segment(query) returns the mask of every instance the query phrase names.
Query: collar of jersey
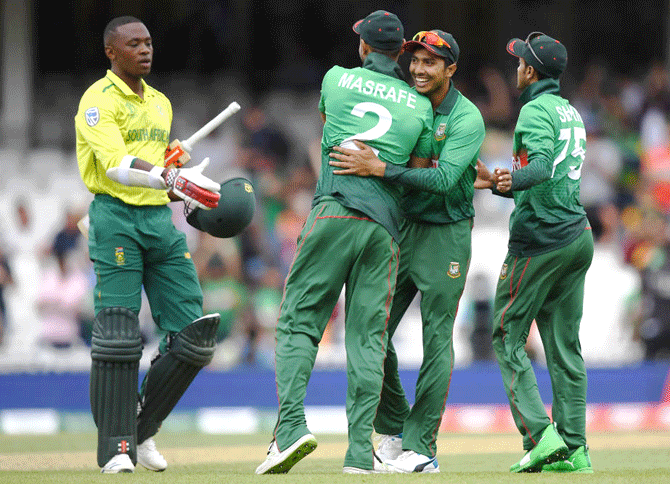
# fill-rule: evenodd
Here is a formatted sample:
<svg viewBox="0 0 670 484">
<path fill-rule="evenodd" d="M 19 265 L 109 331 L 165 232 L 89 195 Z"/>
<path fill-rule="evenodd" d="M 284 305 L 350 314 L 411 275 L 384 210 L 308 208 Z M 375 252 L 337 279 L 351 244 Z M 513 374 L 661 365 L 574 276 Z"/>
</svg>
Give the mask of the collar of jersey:
<svg viewBox="0 0 670 484">
<path fill-rule="evenodd" d="M 375 52 L 370 52 L 363 63 L 362 67 L 382 74 L 397 78 L 404 81 L 405 79 L 403 72 L 398 63 L 394 61 L 385 55 Z"/>
<path fill-rule="evenodd" d="M 552 94 L 559 95 L 560 91 L 559 79 L 550 78 L 546 78 L 533 83 L 522 92 L 520 97 L 520 101 L 522 105 L 538 97 L 543 94 Z"/>
<path fill-rule="evenodd" d="M 137 94 L 131 90 L 129 86 L 119 77 L 110 70 L 108 68 L 106 76 L 114 85 L 118 87 L 125 96 L 130 97 L 135 97 L 140 98 Z M 145 83 L 144 79 L 140 79 L 146 99 L 147 95 L 151 95 L 151 88 Z"/>
<path fill-rule="evenodd" d="M 455 87 L 452 81 L 450 79 L 450 86 L 448 91 L 445 97 L 435 111 L 437 114 L 444 115 L 449 115 L 451 111 L 455 105 L 458 99 L 460 93 Z"/>
</svg>

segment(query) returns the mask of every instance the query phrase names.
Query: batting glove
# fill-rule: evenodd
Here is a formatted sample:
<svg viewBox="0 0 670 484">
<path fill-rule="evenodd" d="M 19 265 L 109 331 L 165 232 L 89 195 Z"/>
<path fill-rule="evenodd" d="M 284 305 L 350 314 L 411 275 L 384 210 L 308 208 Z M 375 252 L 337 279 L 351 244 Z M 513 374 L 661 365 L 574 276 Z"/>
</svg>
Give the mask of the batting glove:
<svg viewBox="0 0 670 484">
<path fill-rule="evenodd" d="M 170 169 L 167 173 L 165 179 L 168 189 L 184 200 L 187 205 L 193 205 L 202 209 L 207 210 L 217 207 L 220 196 L 219 192 L 220 188 L 220 184 L 215 182 L 202 174 L 204 168 L 208 166 L 209 162 L 208 156 L 198 165 L 192 168 Z"/>
</svg>

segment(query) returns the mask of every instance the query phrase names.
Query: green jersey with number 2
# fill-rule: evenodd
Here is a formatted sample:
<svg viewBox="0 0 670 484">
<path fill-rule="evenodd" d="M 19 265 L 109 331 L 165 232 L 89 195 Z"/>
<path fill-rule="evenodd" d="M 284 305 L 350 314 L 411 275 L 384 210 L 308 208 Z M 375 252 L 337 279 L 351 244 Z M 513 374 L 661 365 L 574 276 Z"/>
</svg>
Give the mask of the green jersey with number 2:
<svg viewBox="0 0 670 484">
<path fill-rule="evenodd" d="M 398 64 L 382 54 L 372 52 L 368 55 L 362 67 L 351 69 L 335 66 L 328 71 L 323 79 L 319 109 L 326 117 L 321 145 L 322 163 L 314 199 L 315 204 L 325 197 L 332 197 L 346 207 L 358 210 L 385 227 L 397 241 L 398 233 L 400 187 L 375 177 L 339 176 L 333 174 L 333 167 L 329 165 L 329 154 L 333 146 L 339 145 L 348 148 L 356 149 L 353 139 L 368 143 L 383 162 L 406 166 L 411 154 L 428 159 L 431 155 L 432 127 L 433 117 L 432 108 L 428 99 L 419 95 L 404 81 Z"/>
<path fill-rule="evenodd" d="M 522 107 L 514 133 L 513 152 L 513 170 L 517 170 L 531 163 L 552 163 L 551 178 L 526 190 L 513 190 L 515 208 L 510 218 L 510 231 L 509 250 L 513 255 L 528 256 L 550 251 L 567 245 L 577 238 L 588 224 L 580 198 L 580 180 L 586 145 L 586 131 L 580 115 L 568 101 L 558 95 L 559 89 L 558 80 L 545 79 L 533 84 L 524 91 L 521 101 L 528 101 Z"/>
</svg>

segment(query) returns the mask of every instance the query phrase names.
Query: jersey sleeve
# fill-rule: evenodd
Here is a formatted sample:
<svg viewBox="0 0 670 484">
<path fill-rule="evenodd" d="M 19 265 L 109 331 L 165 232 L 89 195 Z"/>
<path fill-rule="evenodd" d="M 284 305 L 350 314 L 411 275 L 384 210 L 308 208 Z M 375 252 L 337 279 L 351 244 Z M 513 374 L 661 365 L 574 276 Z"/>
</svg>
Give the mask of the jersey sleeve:
<svg viewBox="0 0 670 484">
<path fill-rule="evenodd" d="M 325 114 L 325 94 L 327 91 L 326 86 L 332 74 L 334 68 L 332 68 L 328 71 L 327 71 L 323 78 L 321 87 L 319 104 L 318 107 L 320 113 Z"/>
<path fill-rule="evenodd" d="M 423 117 L 423 127 L 418 139 L 417 143 L 413 151 L 414 155 L 420 158 L 430 158 L 432 155 L 432 135 L 433 114 L 432 107 L 429 103 L 427 109 Z"/>
<path fill-rule="evenodd" d="M 123 157 L 128 154 L 127 149 L 116 120 L 116 106 L 113 100 L 100 96 L 95 99 L 87 93 L 82 97 L 76 122 L 81 135 L 94 153 L 97 160 L 104 166 L 105 170 L 118 165 Z"/>
<path fill-rule="evenodd" d="M 527 165 L 514 171 L 512 175 L 513 180 L 512 190 L 517 191 L 524 190 L 550 179 L 552 174 L 555 136 L 552 118 L 542 107 L 531 103 L 524 106 L 520 113 L 515 132 L 520 136 L 522 145 L 527 152 L 528 160 Z"/>
<path fill-rule="evenodd" d="M 414 168 L 404 168 L 401 173 L 400 167 L 387 166 L 384 178 L 404 185 L 408 187 L 441 195 L 446 195 L 456 184 L 466 169 L 477 157 L 485 136 L 485 129 L 482 117 L 478 114 L 460 117 L 448 131 L 446 141 L 439 155 L 437 165 L 434 169 Z"/>
</svg>

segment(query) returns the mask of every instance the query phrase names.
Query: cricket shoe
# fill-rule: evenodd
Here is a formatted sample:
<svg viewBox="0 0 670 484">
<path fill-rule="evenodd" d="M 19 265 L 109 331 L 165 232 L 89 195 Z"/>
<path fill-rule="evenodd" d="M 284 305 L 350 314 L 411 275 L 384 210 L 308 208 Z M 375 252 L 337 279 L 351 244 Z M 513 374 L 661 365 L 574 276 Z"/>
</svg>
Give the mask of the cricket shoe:
<svg viewBox="0 0 670 484">
<path fill-rule="evenodd" d="M 406 450 L 397 459 L 386 461 L 386 464 L 390 467 L 392 472 L 399 473 L 436 473 L 440 472 L 439 465 L 436 457 L 431 457 L 423 455 L 411 450 Z"/>
<path fill-rule="evenodd" d="M 128 454 L 123 454 L 118 454 L 108 461 L 106 465 L 101 469 L 101 473 L 107 473 L 111 474 L 118 473 L 134 473 L 134 466 Z"/>
<path fill-rule="evenodd" d="M 518 463 L 514 464 L 510 467 L 510 472 L 518 473 L 519 472 L 540 472 L 545 464 L 549 464 L 567 458 L 568 449 L 565 443 L 556 430 L 554 424 L 550 424 L 545 428 L 540 439 L 534 447 L 524 455 L 524 456 Z"/>
<path fill-rule="evenodd" d="M 383 462 L 377 454 L 373 450 L 373 469 L 366 469 L 355 467 L 349 466 L 343 467 L 343 473 L 348 474 L 368 474 L 385 473 L 389 473 L 393 472 L 390 467 L 390 466 Z"/>
<path fill-rule="evenodd" d="M 402 444 L 402 434 L 392 435 L 382 434 L 379 438 L 380 442 L 376 453 L 383 462 L 396 459 L 403 453 Z"/>
<path fill-rule="evenodd" d="M 149 470 L 159 472 L 164 471 L 168 465 L 166 460 L 157 449 L 153 438 L 147 438 L 144 442 L 137 446 L 137 463 Z"/>
<path fill-rule="evenodd" d="M 542 468 L 542 472 L 570 473 L 593 473 L 593 469 L 588 450 L 588 446 L 581 446 L 575 450 L 564 460 L 559 460 L 553 463 L 544 465 Z"/>
<path fill-rule="evenodd" d="M 306 434 L 299 439 L 284 451 L 280 452 L 274 439 L 269 447 L 265 461 L 257 467 L 255 474 L 281 474 L 286 473 L 298 462 L 313 451 L 317 446 L 317 442 L 315 438 L 312 434 Z"/>
</svg>

